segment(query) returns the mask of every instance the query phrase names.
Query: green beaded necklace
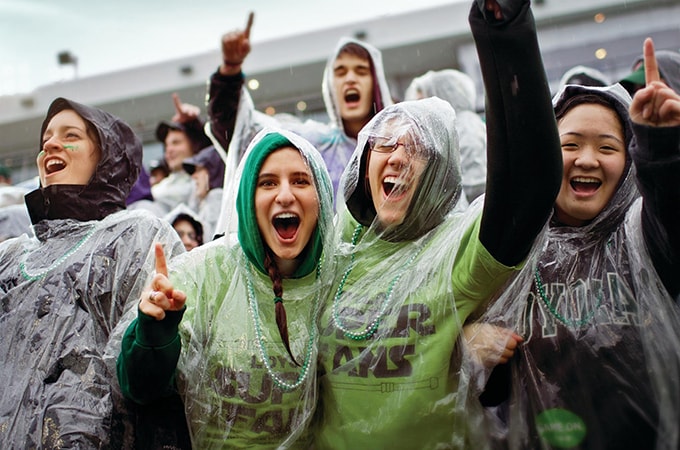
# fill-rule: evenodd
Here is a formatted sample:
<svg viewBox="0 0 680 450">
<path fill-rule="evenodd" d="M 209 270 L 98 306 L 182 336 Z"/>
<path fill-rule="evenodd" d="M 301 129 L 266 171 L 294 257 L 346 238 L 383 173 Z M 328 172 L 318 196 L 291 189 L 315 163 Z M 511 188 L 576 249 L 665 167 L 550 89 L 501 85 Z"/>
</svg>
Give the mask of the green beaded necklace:
<svg viewBox="0 0 680 450">
<path fill-rule="evenodd" d="M 309 374 L 317 331 L 317 326 L 316 326 L 319 310 L 320 289 L 317 289 L 312 308 L 311 327 L 304 360 L 302 366 L 295 382 L 289 383 L 276 374 L 271 366 L 269 357 L 264 346 L 262 328 L 259 319 L 259 311 L 255 297 L 252 281 L 248 269 L 246 279 L 249 310 L 253 321 L 259 351 L 262 361 L 274 384 L 282 390 L 288 392 L 296 389 L 301 386 Z M 318 280 L 321 271 L 322 261 L 320 260 L 316 270 L 316 279 Z M 280 301 L 279 297 L 275 297 L 274 302 Z M 247 262 L 252 267 L 252 263 Z"/>
<path fill-rule="evenodd" d="M 42 279 L 45 275 L 61 265 L 63 263 L 72 255 L 77 251 L 87 242 L 97 229 L 96 225 L 93 225 L 87 233 L 70 249 L 63 255 L 55 261 L 48 267 L 36 273 L 30 273 L 26 267 L 26 261 L 28 250 L 25 251 L 22 260 L 19 265 L 21 274 L 26 281 L 36 281 Z"/>
<path fill-rule="evenodd" d="M 376 332 L 383 317 L 391 301 L 393 290 L 405 271 L 420 253 L 420 249 L 412 255 L 401 268 L 401 271 L 393 278 L 388 287 L 387 293 L 375 317 L 367 325 L 365 330 L 361 332 L 350 331 L 342 322 L 339 312 L 339 301 L 342 294 L 346 281 L 354 267 L 355 261 L 355 255 L 353 251 L 350 262 L 342 277 L 332 304 L 332 318 L 335 326 L 342 331 L 345 337 L 355 340 L 365 340 L 371 337 Z M 353 246 L 357 244 L 358 238 L 363 228 L 361 224 L 358 224 L 354 231 L 351 242 Z"/>
<path fill-rule="evenodd" d="M 596 313 L 602 303 L 603 297 L 602 291 L 598 292 L 597 303 L 595 306 L 586 316 L 579 320 L 568 319 L 558 312 L 548 299 L 544 287 L 539 271 L 538 266 L 535 266 L 534 276 L 538 292 L 542 300 L 551 314 L 565 325 L 569 327 L 578 328 L 589 323 Z"/>
<path fill-rule="evenodd" d="M 568 319 L 561 315 L 550 302 L 547 297 L 537 264 L 536 264 L 534 274 L 534 278 L 539 295 L 551 314 L 561 322 L 568 327 L 577 328 L 587 324 L 594 316 L 601 305 L 603 300 L 603 291 L 600 291 L 597 298 L 597 302 L 594 308 L 583 318 L 579 320 Z M 605 251 L 609 251 L 612 243 L 613 237 L 609 237 L 605 245 Z"/>
</svg>

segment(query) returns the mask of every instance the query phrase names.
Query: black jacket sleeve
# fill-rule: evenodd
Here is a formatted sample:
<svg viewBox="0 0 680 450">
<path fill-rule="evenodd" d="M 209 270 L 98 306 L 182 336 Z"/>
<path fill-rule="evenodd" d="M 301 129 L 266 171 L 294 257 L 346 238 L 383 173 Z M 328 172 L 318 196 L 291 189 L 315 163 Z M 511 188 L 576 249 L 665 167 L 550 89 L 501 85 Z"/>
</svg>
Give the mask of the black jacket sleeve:
<svg viewBox="0 0 680 450">
<path fill-rule="evenodd" d="M 207 107 L 211 133 L 218 141 L 223 150 L 227 152 L 234 131 L 237 115 L 241 89 L 244 82 L 244 76 L 242 72 L 236 75 L 228 76 L 222 75 L 217 71 L 211 76 L 208 90 Z"/>
<path fill-rule="evenodd" d="M 562 179 L 562 161 L 561 148 L 551 100 L 551 96 L 540 53 L 533 16 L 529 7 L 529 1 L 500 1 L 505 19 L 497 20 L 481 9 L 484 2 L 480 0 L 473 4 L 469 19 L 479 58 L 486 94 L 487 154 L 487 188 L 479 239 L 487 250 L 499 261 L 507 265 L 515 265 L 526 257 L 536 237 L 550 215 Z"/>
<path fill-rule="evenodd" d="M 670 127 L 662 128 L 633 124 L 634 137 L 631 149 L 631 153 L 637 172 L 637 184 L 643 198 L 642 217 L 642 232 L 655 268 L 666 288 L 672 297 L 677 299 L 680 291 L 680 217 L 680 127 Z"/>
</svg>

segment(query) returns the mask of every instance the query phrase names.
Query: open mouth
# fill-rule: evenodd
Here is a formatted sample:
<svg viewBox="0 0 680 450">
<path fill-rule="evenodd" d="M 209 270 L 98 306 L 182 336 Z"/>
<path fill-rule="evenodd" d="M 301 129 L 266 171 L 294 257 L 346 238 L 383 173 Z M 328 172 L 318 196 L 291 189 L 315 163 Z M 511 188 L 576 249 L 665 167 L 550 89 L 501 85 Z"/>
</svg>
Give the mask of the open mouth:
<svg viewBox="0 0 680 450">
<path fill-rule="evenodd" d="M 402 195 L 407 191 L 409 186 L 406 184 L 402 178 L 394 176 L 388 176 L 383 179 L 382 186 L 385 196 L 394 199 L 398 198 Z"/>
<path fill-rule="evenodd" d="M 66 164 L 62 161 L 58 159 L 50 159 L 45 165 L 45 170 L 48 175 L 55 173 L 62 170 L 66 167 Z"/>
<path fill-rule="evenodd" d="M 601 181 L 595 178 L 583 177 L 576 177 L 570 180 L 570 185 L 574 191 L 580 194 L 592 194 L 598 190 L 602 183 Z"/>
<path fill-rule="evenodd" d="M 300 225 L 300 218 L 296 214 L 290 213 L 283 213 L 276 215 L 273 219 L 273 224 L 276 231 L 279 236 L 284 240 L 290 240 L 294 238 Z"/>
<path fill-rule="evenodd" d="M 360 98 L 360 93 L 355 89 L 349 89 L 349 90 L 345 92 L 345 96 L 344 99 L 346 103 L 355 103 L 359 102 Z"/>
</svg>

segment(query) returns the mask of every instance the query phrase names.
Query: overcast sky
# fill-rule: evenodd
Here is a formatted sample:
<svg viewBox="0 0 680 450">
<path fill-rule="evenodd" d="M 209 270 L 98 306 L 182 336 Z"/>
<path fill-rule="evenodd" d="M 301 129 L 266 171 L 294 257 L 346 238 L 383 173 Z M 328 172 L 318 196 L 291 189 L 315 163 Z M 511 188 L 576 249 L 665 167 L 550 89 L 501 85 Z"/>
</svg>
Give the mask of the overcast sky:
<svg viewBox="0 0 680 450">
<path fill-rule="evenodd" d="M 25 0 L 0 0 L 0 96 L 30 92 L 39 86 L 71 78 L 75 75 L 73 66 L 60 66 L 57 61 L 57 53 L 67 50 L 78 58 L 78 77 L 84 77 L 144 65 L 218 49 L 221 34 L 244 26 L 249 11 L 256 12 L 251 37 L 253 42 L 320 29 L 336 25 L 466 0 L 288 0 Z"/>
</svg>

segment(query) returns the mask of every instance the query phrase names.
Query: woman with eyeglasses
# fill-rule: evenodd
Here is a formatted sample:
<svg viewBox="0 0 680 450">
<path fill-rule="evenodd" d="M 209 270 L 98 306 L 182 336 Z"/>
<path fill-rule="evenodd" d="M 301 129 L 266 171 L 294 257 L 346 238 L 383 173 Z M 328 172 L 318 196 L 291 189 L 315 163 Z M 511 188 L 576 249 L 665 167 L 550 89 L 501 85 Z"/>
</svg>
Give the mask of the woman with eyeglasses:
<svg viewBox="0 0 680 450">
<path fill-rule="evenodd" d="M 467 317 L 486 303 L 521 266 L 549 214 L 559 188 L 561 161 L 557 132 L 528 2 L 516 1 L 508 11 L 497 10 L 500 18 L 475 5 L 470 15 L 478 46 L 494 53 L 494 57 L 481 62 L 488 94 L 488 181 L 486 197 L 473 203 L 463 214 L 452 211 L 463 192 L 455 112 L 449 103 L 437 98 L 398 103 L 379 112 L 359 134 L 358 146 L 342 178 L 338 228 L 341 238 L 336 250 L 338 261 L 337 278 L 321 318 L 320 355 L 320 403 L 316 428 L 316 448 L 452 448 L 465 443 L 464 401 L 455 394 L 465 380 L 458 377 L 457 336 Z"/>
</svg>

